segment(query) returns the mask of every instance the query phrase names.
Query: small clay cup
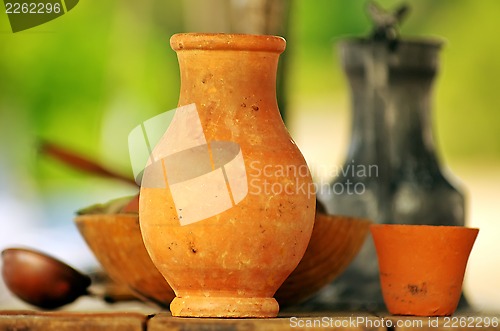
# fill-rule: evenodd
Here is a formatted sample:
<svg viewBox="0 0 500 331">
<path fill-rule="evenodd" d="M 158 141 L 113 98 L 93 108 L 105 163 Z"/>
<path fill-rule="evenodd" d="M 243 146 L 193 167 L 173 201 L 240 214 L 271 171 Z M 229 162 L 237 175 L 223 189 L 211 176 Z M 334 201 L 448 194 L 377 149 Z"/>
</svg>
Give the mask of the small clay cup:
<svg viewBox="0 0 500 331">
<path fill-rule="evenodd" d="M 385 304 L 390 313 L 396 315 L 435 316 L 444 316 L 453 314 L 457 307 L 461 293 L 463 279 L 469 255 L 478 233 L 479 229 L 454 226 L 406 225 L 389 225 L 377 224 L 369 227 L 373 236 L 378 258 L 382 292 Z"/>
</svg>

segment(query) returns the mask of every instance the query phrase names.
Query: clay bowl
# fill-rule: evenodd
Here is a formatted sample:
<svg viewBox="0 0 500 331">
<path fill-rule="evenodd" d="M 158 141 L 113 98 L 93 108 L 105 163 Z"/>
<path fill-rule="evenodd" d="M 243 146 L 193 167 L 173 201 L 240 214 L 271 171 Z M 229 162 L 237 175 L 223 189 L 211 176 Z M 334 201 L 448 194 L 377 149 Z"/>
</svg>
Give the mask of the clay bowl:
<svg viewBox="0 0 500 331">
<path fill-rule="evenodd" d="M 378 257 L 381 285 L 384 301 L 390 313 L 397 315 L 435 316 L 444 316 L 453 314 L 457 307 L 461 295 L 462 283 L 468 259 L 479 230 L 471 228 L 456 226 L 447 226 L 379 224 L 370 226 Z"/>
<path fill-rule="evenodd" d="M 302 259 L 297 267 L 282 285 L 274 296 L 282 307 L 297 304 L 305 300 L 313 295 L 343 272 L 360 250 L 368 234 L 371 221 L 365 219 L 336 215 L 329 215 L 318 212 L 315 218 L 315 222 L 310 242 Z"/>
<path fill-rule="evenodd" d="M 110 278 L 118 283 L 125 284 L 140 298 L 148 302 L 152 302 L 162 307 L 167 308 L 174 297 L 174 293 L 166 281 L 153 264 L 144 246 L 140 230 L 138 216 L 137 214 L 93 214 L 77 216 L 75 222 L 82 236 Z"/>
<path fill-rule="evenodd" d="M 114 214 L 112 215 L 85 215 L 76 217 L 75 221 L 80 232 L 100 263 L 111 278 L 118 282 L 126 284 L 143 299 L 154 302 L 167 309 L 170 302 L 175 296 L 169 285 L 152 263 L 143 243 L 137 214 Z M 344 216 L 333 216 L 317 213 L 311 239 L 304 256 L 297 267 L 275 294 L 276 299 L 282 307 L 298 304 L 314 294 L 330 282 L 344 270 L 358 253 L 364 241 L 369 230 L 370 221 Z"/>
</svg>

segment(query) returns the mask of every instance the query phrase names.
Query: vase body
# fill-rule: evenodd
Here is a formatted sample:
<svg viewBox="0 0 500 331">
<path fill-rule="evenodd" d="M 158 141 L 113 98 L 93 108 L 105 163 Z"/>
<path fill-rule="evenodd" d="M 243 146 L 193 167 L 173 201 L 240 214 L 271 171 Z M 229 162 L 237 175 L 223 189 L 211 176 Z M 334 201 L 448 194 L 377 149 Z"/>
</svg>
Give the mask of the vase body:
<svg viewBox="0 0 500 331">
<path fill-rule="evenodd" d="M 445 176 L 441 170 L 435 151 L 430 120 L 431 101 L 433 82 L 437 71 L 440 43 L 428 41 L 400 41 L 394 49 L 389 48 L 386 43 L 366 40 L 352 40 L 341 43 L 340 48 L 342 65 L 349 82 L 352 98 L 352 134 L 346 160 L 339 175 L 331 184 L 329 189 L 319 197 L 329 213 L 368 218 L 378 223 L 464 225 L 464 196 Z M 365 244 L 355 261 L 330 289 L 327 300 L 331 302 L 381 305 L 382 299 L 378 276 L 377 260 L 371 237 Z"/>
<path fill-rule="evenodd" d="M 315 196 L 309 171 L 302 155 L 290 137 L 281 119 L 276 101 L 275 82 L 279 55 L 285 48 L 285 39 L 269 36 L 212 34 L 181 34 L 171 37 L 171 46 L 177 52 L 181 76 L 181 86 L 179 106 L 168 129 L 152 153 L 154 162 L 145 168 L 140 195 L 140 225 L 146 247 L 153 261 L 177 295 L 170 305 L 173 316 L 224 317 L 271 317 L 277 314 L 278 306 L 273 296 L 275 292 L 298 264 L 306 249 L 313 228 L 315 209 Z M 222 198 L 229 192 L 230 199 L 224 202 Z M 210 165 L 203 169 L 206 159 Z"/>
<path fill-rule="evenodd" d="M 373 236 L 378 259 L 383 297 L 389 312 L 398 315 L 437 316 L 444 316 L 453 314 L 459 302 L 464 275 L 468 259 L 479 230 L 457 226 L 398 225 L 379 225 L 371 225 L 371 231 Z"/>
</svg>

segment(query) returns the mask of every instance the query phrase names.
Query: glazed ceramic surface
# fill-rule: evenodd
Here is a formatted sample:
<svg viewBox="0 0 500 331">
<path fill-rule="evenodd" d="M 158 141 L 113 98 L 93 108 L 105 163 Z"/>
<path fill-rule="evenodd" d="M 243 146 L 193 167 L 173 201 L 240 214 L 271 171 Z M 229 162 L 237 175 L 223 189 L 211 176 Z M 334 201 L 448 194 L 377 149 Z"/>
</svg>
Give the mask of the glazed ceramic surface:
<svg viewBox="0 0 500 331">
<path fill-rule="evenodd" d="M 144 171 L 140 199 L 140 223 L 145 245 L 153 261 L 177 295 L 170 306 L 173 316 L 226 317 L 270 317 L 278 315 L 278 304 L 272 296 L 298 264 L 306 249 L 313 227 L 315 211 L 315 196 L 309 171 L 302 155 L 290 137 L 280 117 L 276 101 L 275 82 L 279 54 L 285 49 L 285 39 L 269 36 L 212 34 L 182 34 L 171 37 L 171 46 L 177 52 L 181 76 L 181 89 L 178 109 L 167 131 L 152 152 L 151 161 Z"/>
<path fill-rule="evenodd" d="M 463 279 L 469 255 L 478 233 L 478 229 L 453 226 L 401 225 L 372 225 L 371 230 L 374 240 L 378 258 L 381 284 L 384 301 L 389 311 L 393 314 L 402 315 L 435 316 L 451 315 L 455 311 L 458 304 L 461 292 Z"/>
</svg>

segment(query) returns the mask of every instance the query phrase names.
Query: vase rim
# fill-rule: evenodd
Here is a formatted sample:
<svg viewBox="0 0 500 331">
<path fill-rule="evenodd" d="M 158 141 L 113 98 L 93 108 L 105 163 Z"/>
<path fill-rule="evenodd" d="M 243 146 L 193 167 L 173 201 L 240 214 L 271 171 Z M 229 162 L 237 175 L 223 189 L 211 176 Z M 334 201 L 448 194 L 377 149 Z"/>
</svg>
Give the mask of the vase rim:
<svg viewBox="0 0 500 331">
<path fill-rule="evenodd" d="M 281 53 L 285 50 L 286 42 L 284 38 L 278 36 L 268 35 L 242 34 L 212 33 L 179 33 L 173 35 L 170 39 L 170 45 L 174 51 L 191 50 L 236 50 L 255 51 Z"/>
</svg>

